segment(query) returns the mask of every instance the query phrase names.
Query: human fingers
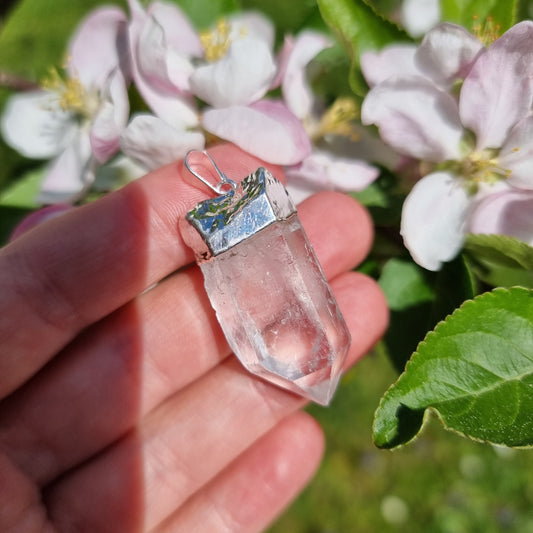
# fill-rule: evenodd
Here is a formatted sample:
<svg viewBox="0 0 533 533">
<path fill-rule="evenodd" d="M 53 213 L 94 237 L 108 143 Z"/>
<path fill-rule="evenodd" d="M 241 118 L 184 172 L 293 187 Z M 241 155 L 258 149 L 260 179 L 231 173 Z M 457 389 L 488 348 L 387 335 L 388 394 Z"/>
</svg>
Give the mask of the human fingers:
<svg viewBox="0 0 533 533">
<path fill-rule="evenodd" d="M 10 393 L 30 377 L 83 329 L 123 305 L 151 285 L 192 260 L 192 254 L 179 235 L 177 220 L 206 194 L 184 175 L 183 165 L 179 163 L 162 168 L 99 200 L 50 220 L 19 238 L 0 251 L 0 354 L 0 399 Z M 263 163 L 234 146 L 221 145 L 209 151 L 231 179 L 238 181 Z M 283 177 L 280 167 L 270 166 L 275 176 Z"/>
<path fill-rule="evenodd" d="M 284 419 L 228 466 L 205 487 L 186 502 L 183 506 L 155 528 L 154 533 L 172 533 L 177 531 L 198 532 L 205 531 L 235 533 L 256 532 L 263 531 L 307 483 L 319 464 L 324 445 L 322 430 L 311 416 L 303 412 L 296 412 Z"/>
<path fill-rule="evenodd" d="M 200 377 L 230 353 L 205 293 L 199 268 L 192 268 L 174 275 L 87 331 L 50 365 L 25 387 L 4 402 L 0 416 L 0 445 L 25 472 L 40 484 L 44 484 L 111 443 L 133 427 L 139 419 L 163 400 Z M 299 215 L 327 275 L 333 277 L 355 266 L 367 253 L 371 240 L 371 223 L 366 211 L 352 199 L 338 193 L 321 193 L 303 203 L 299 208 Z"/>
<path fill-rule="evenodd" d="M 93 528 L 103 527 L 117 515 L 123 516 L 131 511 L 130 506 L 118 495 L 126 493 L 128 501 L 141 501 L 146 513 L 140 518 L 143 529 L 151 529 L 169 517 L 194 494 L 198 493 L 257 440 L 303 404 L 303 399 L 249 374 L 233 358 L 226 360 L 189 386 L 168 399 L 149 414 L 135 431 L 100 455 L 63 477 L 48 490 L 48 501 L 54 515 L 76 516 L 81 523 L 87 520 Z M 387 312 L 384 299 L 375 282 L 358 273 L 345 273 L 333 280 L 332 286 L 354 339 L 348 358 L 348 365 L 363 355 L 382 334 L 387 322 Z M 95 508 L 101 509 L 97 517 L 91 510 Z"/>
</svg>

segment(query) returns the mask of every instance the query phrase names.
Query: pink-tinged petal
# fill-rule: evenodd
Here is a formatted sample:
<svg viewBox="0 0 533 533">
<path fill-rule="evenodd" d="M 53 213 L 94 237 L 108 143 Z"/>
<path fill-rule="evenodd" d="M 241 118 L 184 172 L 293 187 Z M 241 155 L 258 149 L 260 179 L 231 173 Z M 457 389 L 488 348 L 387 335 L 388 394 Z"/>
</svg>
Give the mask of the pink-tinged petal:
<svg viewBox="0 0 533 533">
<path fill-rule="evenodd" d="M 25 156 L 30 158 L 43 159 L 53 157 L 61 153 L 69 143 L 77 128 L 74 118 L 70 113 L 61 110 L 57 104 L 57 96 L 47 91 L 33 91 L 13 95 L 7 102 L 1 121 L 2 136 L 7 144 Z"/>
<path fill-rule="evenodd" d="M 91 159 L 91 149 L 89 135 L 79 130 L 77 135 L 60 155 L 52 161 L 37 199 L 39 203 L 46 204 L 67 203 L 77 201 L 90 186 L 94 179 L 94 171 Z"/>
<path fill-rule="evenodd" d="M 46 221 L 61 215 L 72 208 L 73 206 L 69 204 L 58 204 L 44 207 L 35 211 L 23 219 L 14 229 L 9 238 L 9 242 L 11 242 L 30 230 Z"/>
<path fill-rule="evenodd" d="M 365 162 L 360 160 L 337 157 L 326 152 L 315 151 L 299 164 L 285 167 L 285 172 L 288 182 L 288 190 L 294 201 L 298 203 L 315 193 L 322 190 L 335 190 L 343 192 L 358 191 L 363 190 L 379 176 L 379 170 Z"/>
<path fill-rule="evenodd" d="M 420 77 L 391 78 L 374 87 L 368 94 L 363 103 L 361 116 L 364 125 L 374 124 L 378 126 L 382 139 L 401 153 L 420 159 L 434 162 L 460 158 L 460 143 L 463 133 L 456 102 L 451 95 L 439 89 L 430 81 Z"/>
<path fill-rule="evenodd" d="M 140 73 L 150 85 L 157 89 L 170 90 L 175 90 L 170 80 L 168 75 L 166 58 L 168 49 L 163 28 L 154 18 L 148 17 L 141 31 L 136 49 L 136 56 L 138 68 Z"/>
<path fill-rule="evenodd" d="M 294 46 L 294 39 L 291 35 L 284 36 L 284 41 L 283 45 L 281 49 L 278 53 L 276 57 L 277 71 L 275 76 L 271 83 L 270 89 L 274 89 L 280 86 L 284 77 L 289 60 L 291 54 Z"/>
<path fill-rule="evenodd" d="M 174 49 L 168 42 L 168 37 L 162 25 L 154 17 L 148 17 L 142 28 L 136 48 L 136 60 L 139 72 L 143 76 L 147 83 L 155 89 L 174 92 L 184 92 L 189 91 L 189 77 L 194 71 L 193 66 L 187 55 L 178 49 Z"/>
<path fill-rule="evenodd" d="M 247 105 L 260 99 L 267 92 L 276 73 L 276 67 L 271 53 L 266 43 L 259 39 L 247 37 L 231 42 L 227 54 L 221 59 L 214 63 L 198 67 L 190 79 L 191 89 L 195 95 L 214 107 L 220 108 L 236 105 Z"/>
<path fill-rule="evenodd" d="M 282 91 L 285 102 L 288 107 L 297 117 L 302 119 L 310 114 L 312 109 L 314 98 L 306 77 L 306 68 L 309 63 L 319 52 L 332 45 L 331 41 L 327 37 L 320 33 L 312 31 L 304 31 L 296 38 L 286 65 L 282 83 Z"/>
<path fill-rule="evenodd" d="M 122 69 L 125 75 L 129 78 L 129 66 L 127 20 L 125 13 L 120 8 L 108 7 L 103 7 L 93 11 L 88 17 L 84 19 L 73 36 L 69 45 L 68 70 L 70 75 L 79 79 L 85 87 L 103 87 L 110 73 L 118 67 Z"/>
<path fill-rule="evenodd" d="M 455 24 L 447 23 L 442 23 L 428 32 L 425 36 L 415 55 L 415 60 L 422 73 L 440 85 L 445 86 L 450 86 L 458 79 L 464 79 L 469 72 L 477 56 L 484 48 L 481 42 L 464 28 Z"/>
<path fill-rule="evenodd" d="M 337 157 L 326 152 L 316 150 L 300 163 L 286 168 L 285 173 L 289 180 L 304 182 L 314 185 L 315 190 L 337 190 L 345 192 L 363 190 L 379 176 L 378 169 L 361 160 Z"/>
<path fill-rule="evenodd" d="M 452 174 L 445 172 L 437 172 L 428 175 L 417 182 L 407 197 L 402 210 L 401 231 L 405 245 L 417 263 L 428 270 L 436 271 L 440 269 L 443 263 L 453 259 L 461 249 L 464 239 L 465 225 L 471 199 L 459 180 Z"/>
<path fill-rule="evenodd" d="M 469 217 L 467 231 L 472 233 L 505 235 L 519 239 L 533 246 L 533 192 L 509 189 L 509 190 L 488 196 L 479 203 Z"/>
<path fill-rule="evenodd" d="M 203 54 L 203 48 L 198 34 L 191 22 L 181 9 L 176 4 L 168 2 L 155 1 L 150 3 L 147 9 L 148 15 L 157 21 L 157 22 L 163 29 L 169 49 L 171 49 L 187 57 L 201 57 Z"/>
<path fill-rule="evenodd" d="M 416 76 L 421 74 L 414 60 L 417 46 L 409 44 L 399 44 L 386 47 L 378 52 L 369 51 L 362 54 L 360 61 L 363 75 L 369 86 L 373 87 L 389 78 L 397 76 Z"/>
<path fill-rule="evenodd" d="M 440 6 L 439 0 L 403 0 L 401 4 L 401 17 L 402 23 L 408 33 L 414 37 L 420 37 L 438 23 L 441 19 Z"/>
<path fill-rule="evenodd" d="M 406 156 L 401 156 L 388 145 L 384 143 L 380 137 L 370 129 L 357 124 L 353 124 L 353 132 L 356 139 L 355 141 L 348 137 L 339 135 L 329 136 L 322 140 L 321 145 L 323 149 L 339 157 L 349 158 L 372 162 L 394 171 L 399 169 Z"/>
<path fill-rule="evenodd" d="M 202 125 L 208 131 L 223 139 L 234 143 L 244 150 L 268 162 L 276 164 L 289 165 L 298 163 L 311 153 L 311 144 L 300 121 L 280 101 L 260 101 L 248 107 L 242 106 L 235 106 L 223 109 L 211 109 L 205 112 L 202 119 Z"/>
<path fill-rule="evenodd" d="M 251 11 L 246 11 L 227 17 L 231 27 L 230 39 L 234 40 L 247 36 L 251 36 L 263 40 L 271 50 L 274 46 L 275 38 L 275 30 L 271 21 L 259 12 Z"/>
<path fill-rule="evenodd" d="M 194 127 L 198 125 L 199 121 L 195 103 L 191 97 L 181 95 L 176 86 L 169 90 L 164 90 L 161 86 L 157 87 L 144 77 L 139 69 L 139 57 L 140 36 L 148 16 L 141 7 L 137 0 L 129 0 L 130 9 L 132 18 L 129 28 L 132 64 L 132 72 L 136 87 L 150 109 L 158 116 L 170 123 L 182 125 L 186 127 Z"/>
<path fill-rule="evenodd" d="M 515 25 L 496 41 L 492 45 L 486 52 L 479 55 L 463 84 L 460 96 L 460 114 L 464 125 L 476 133 L 478 150 L 501 147 L 513 126 L 530 113 L 533 100 L 533 21 L 524 21 Z"/>
<path fill-rule="evenodd" d="M 151 170 L 172 162 L 184 157 L 189 150 L 203 150 L 206 141 L 200 132 L 190 132 L 183 129 L 178 129 L 152 115 L 136 115 L 121 136 L 120 143 L 123 152 L 128 156 L 147 169 Z"/>
<path fill-rule="evenodd" d="M 129 110 L 129 104 L 126 86 L 122 75 L 120 71 L 116 71 L 109 80 L 108 85 L 105 89 L 101 106 L 94 119 L 90 133 L 90 137 L 93 154 L 100 163 L 104 163 L 119 150 L 119 138 L 121 133 L 127 125 Z"/>
<path fill-rule="evenodd" d="M 518 123 L 511 131 L 499 154 L 498 163 L 504 171 L 511 171 L 507 183 L 520 188 L 533 189 L 533 117 L 529 116 Z"/>
</svg>

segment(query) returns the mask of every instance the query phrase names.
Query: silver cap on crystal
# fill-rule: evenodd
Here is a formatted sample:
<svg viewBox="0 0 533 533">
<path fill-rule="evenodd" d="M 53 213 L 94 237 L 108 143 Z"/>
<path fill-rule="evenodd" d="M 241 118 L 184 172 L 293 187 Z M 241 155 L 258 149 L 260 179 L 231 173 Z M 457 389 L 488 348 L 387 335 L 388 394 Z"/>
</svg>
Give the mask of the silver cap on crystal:
<svg viewBox="0 0 533 533">
<path fill-rule="evenodd" d="M 195 208 L 187 213 L 186 218 L 196 229 L 202 237 L 208 247 L 211 257 L 221 254 L 237 244 L 247 239 L 274 222 L 288 219 L 292 215 L 296 213 L 296 209 L 284 186 L 265 168 L 261 167 L 242 180 L 239 187 L 215 198 L 206 200 L 197 204 Z"/>
</svg>

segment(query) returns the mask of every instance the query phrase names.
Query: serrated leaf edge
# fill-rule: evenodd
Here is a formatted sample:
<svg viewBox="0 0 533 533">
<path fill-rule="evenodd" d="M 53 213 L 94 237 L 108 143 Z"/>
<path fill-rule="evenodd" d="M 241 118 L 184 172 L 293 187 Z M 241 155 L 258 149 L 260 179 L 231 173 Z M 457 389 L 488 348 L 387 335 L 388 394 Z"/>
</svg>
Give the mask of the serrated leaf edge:
<svg viewBox="0 0 533 533">
<path fill-rule="evenodd" d="M 437 334 L 439 330 L 451 320 L 453 316 L 474 304 L 480 299 L 487 299 L 496 297 L 497 294 L 515 292 L 522 292 L 529 293 L 533 291 L 524 287 L 517 286 L 509 288 L 499 287 L 479 295 L 471 299 L 466 300 L 449 315 L 437 323 L 433 330 L 429 331 L 417 347 L 406 364 L 404 370 L 397 380 L 388 387 L 382 396 L 375 411 L 372 428 L 374 434 L 377 414 L 383 407 L 383 404 L 390 392 L 396 388 L 400 380 L 419 353 L 420 348 L 426 344 L 431 338 Z M 418 431 L 413 437 L 406 441 L 395 446 L 390 447 L 389 449 L 399 449 L 411 443 L 418 438 L 427 422 L 430 412 L 436 414 L 442 425 L 446 430 L 457 434 L 476 442 L 481 442 L 494 444 L 517 449 L 533 449 L 533 445 L 529 446 L 509 446 L 505 444 L 476 438 L 466 434 L 448 426 L 437 409 L 431 406 L 427 406 L 424 410 L 422 422 Z M 381 448 L 387 448 L 384 446 L 378 446 Z"/>
</svg>

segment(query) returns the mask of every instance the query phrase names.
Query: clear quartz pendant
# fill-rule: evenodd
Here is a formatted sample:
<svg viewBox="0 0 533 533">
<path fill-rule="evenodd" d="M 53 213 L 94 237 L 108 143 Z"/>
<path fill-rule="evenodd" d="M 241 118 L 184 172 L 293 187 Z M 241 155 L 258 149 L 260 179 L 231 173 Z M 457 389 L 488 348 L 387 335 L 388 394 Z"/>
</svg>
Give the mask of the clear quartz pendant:
<svg viewBox="0 0 533 533">
<path fill-rule="evenodd" d="M 260 168 L 243 180 L 239 187 L 223 176 L 222 185 L 231 184 L 232 190 L 200 203 L 188 213 L 182 227 L 183 238 L 194 251 L 204 277 L 206 290 L 231 349 L 249 371 L 275 384 L 323 405 L 329 404 L 338 383 L 351 340 L 349 332 L 324 274 L 299 220 L 295 207 L 283 185 L 264 168 Z"/>
</svg>

